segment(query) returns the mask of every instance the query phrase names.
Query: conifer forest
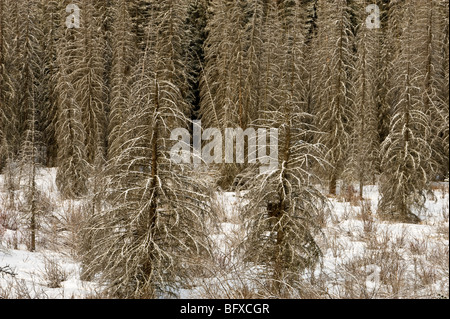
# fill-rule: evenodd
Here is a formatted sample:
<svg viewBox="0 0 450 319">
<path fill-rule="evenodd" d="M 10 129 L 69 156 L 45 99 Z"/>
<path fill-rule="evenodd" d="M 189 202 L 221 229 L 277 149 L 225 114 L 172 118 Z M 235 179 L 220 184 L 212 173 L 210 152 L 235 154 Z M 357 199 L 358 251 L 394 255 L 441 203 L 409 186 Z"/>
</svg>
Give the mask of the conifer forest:
<svg viewBox="0 0 450 319">
<path fill-rule="evenodd" d="M 0 0 L 0 299 L 59 298 L 158 299 L 338 299 L 449 298 L 449 0 Z"/>
</svg>

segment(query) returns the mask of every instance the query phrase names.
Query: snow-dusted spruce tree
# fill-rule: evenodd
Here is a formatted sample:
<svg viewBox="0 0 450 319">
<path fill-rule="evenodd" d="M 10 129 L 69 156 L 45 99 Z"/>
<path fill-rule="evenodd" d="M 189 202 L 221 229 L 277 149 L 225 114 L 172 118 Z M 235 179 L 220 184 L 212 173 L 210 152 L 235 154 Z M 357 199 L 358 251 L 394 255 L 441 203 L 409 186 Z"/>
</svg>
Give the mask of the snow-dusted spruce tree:
<svg viewBox="0 0 450 319">
<path fill-rule="evenodd" d="M 134 34 L 131 32 L 132 28 L 131 19 L 129 13 L 129 5 L 127 1 L 121 0 L 117 0 L 113 2 L 112 10 L 113 14 L 112 35 L 112 62 L 110 88 L 110 95 L 108 139 L 108 158 L 111 159 L 117 156 L 124 142 L 121 138 L 120 127 L 126 120 L 130 104 L 131 78 L 133 69 L 136 63 L 136 46 Z"/>
<path fill-rule="evenodd" d="M 113 38 L 112 31 L 112 26 L 114 22 L 114 14 L 115 0 L 99 0 L 94 2 L 94 10 L 97 17 L 100 30 L 98 35 L 102 40 L 102 48 L 104 67 L 104 78 L 105 86 L 109 86 L 109 79 L 111 75 L 112 49 L 112 44 Z M 128 4 L 127 7 L 131 7 L 131 4 Z"/>
<path fill-rule="evenodd" d="M 135 39 L 136 46 L 142 54 L 145 50 L 146 46 L 146 40 L 145 33 L 146 35 L 146 30 L 150 21 L 150 16 L 151 6 L 152 0 L 130 0 L 129 3 L 129 10 L 132 20 L 132 31 L 135 35 L 134 39 Z"/>
<path fill-rule="evenodd" d="M 399 40 L 403 31 L 402 27 L 403 15 L 404 14 L 402 9 L 403 1 L 379 1 L 378 5 L 381 11 L 381 30 L 382 34 L 381 39 L 382 43 L 381 50 L 381 62 L 379 66 L 378 75 L 380 82 L 378 89 L 378 110 L 379 118 L 378 125 L 379 143 L 381 144 L 386 138 L 390 131 L 391 111 L 391 106 L 393 102 L 389 93 L 391 88 L 391 83 L 394 83 L 395 72 L 392 66 L 397 56 L 400 52 L 400 45 Z"/>
<path fill-rule="evenodd" d="M 187 7 L 185 1 L 159 1 L 153 4 L 145 52 L 133 74 L 133 82 L 129 107 L 125 121 L 119 130 L 123 144 L 108 162 L 108 174 L 103 209 L 88 218 L 87 232 L 92 244 L 85 257 L 84 272 L 90 276 L 99 273 L 108 293 L 112 296 L 127 298 L 156 298 L 162 295 L 174 293 L 176 288 L 189 282 L 194 266 L 200 266 L 200 256 L 209 251 L 208 233 L 205 223 L 209 214 L 207 178 L 205 174 L 192 171 L 189 164 L 176 164 L 170 159 L 171 143 L 171 131 L 176 128 L 189 128 L 186 104 L 178 85 L 183 78 L 180 50 L 183 39 L 183 21 Z"/>
<path fill-rule="evenodd" d="M 378 110 L 379 92 L 378 88 L 381 80 L 379 74 L 381 62 L 382 33 L 381 28 L 374 28 L 371 24 L 366 21 L 368 15 L 366 8 L 373 2 L 369 1 L 357 1 L 356 13 L 358 21 L 358 26 L 356 36 L 356 60 L 354 74 L 352 80 L 354 87 L 354 102 L 350 120 L 352 125 L 350 155 L 349 161 L 346 165 L 346 169 L 349 179 L 359 182 L 359 195 L 363 199 L 363 187 L 368 181 L 372 182 L 375 180 L 375 176 L 379 171 L 379 133 L 378 135 L 379 114 Z"/>
<path fill-rule="evenodd" d="M 403 6 L 403 32 L 400 39 L 401 51 L 393 61 L 393 65 L 395 77 L 392 83 L 391 97 L 392 105 L 392 116 L 389 135 L 383 143 L 381 151 L 382 161 L 381 166 L 380 191 L 381 195 L 378 212 L 381 217 L 388 220 L 412 223 L 416 223 L 420 221 L 413 209 L 422 207 L 425 201 L 424 191 L 427 189 L 429 180 L 428 174 L 433 161 L 431 148 L 429 144 L 430 124 L 429 118 L 423 106 L 424 101 L 420 87 L 423 83 L 424 75 L 420 69 L 420 56 L 416 53 L 419 44 L 416 39 L 415 27 L 417 22 L 417 14 L 414 1 L 406 1 Z"/>
<path fill-rule="evenodd" d="M 15 206 L 15 188 L 14 177 L 12 173 L 13 155 L 11 144 L 15 117 L 13 115 L 11 107 L 14 100 L 15 92 L 14 79 L 11 65 L 13 60 L 14 54 L 11 48 L 11 44 L 14 39 L 10 22 L 12 5 L 11 1 L 0 0 L 0 173 L 4 174 L 4 186 L 7 193 L 6 201 L 11 208 Z"/>
<path fill-rule="evenodd" d="M 57 82 L 56 75 L 57 70 L 56 63 L 58 40 L 65 25 L 62 21 L 62 16 L 66 15 L 64 2 L 57 0 L 45 0 L 39 2 L 37 11 L 38 17 L 42 30 L 42 36 L 38 40 L 43 51 L 42 62 L 43 67 L 42 82 L 42 93 L 40 105 L 41 113 L 41 121 L 39 128 L 42 132 L 42 137 L 46 152 L 46 165 L 50 167 L 56 166 L 57 156 L 56 127 L 58 100 L 56 89 Z"/>
<path fill-rule="evenodd" d="M 87 184 L 89 172 L 89 166 L 87 161 L 85 143 L 84 145 L 86 131 L 82 119 L 82 110 L 75 98 L 76 91 L 73 85 L 72 76 L 72 68 L 74 56 L 75 44 L 74 40 L 77 30 L 67 28 L 64 31 L 58 45 L 57 67 L 58 69 L 56 74 L 57 82 L 58 105 L 56 127 L 56 137 L 58 145 L 58 169 L 56 179 L 56 185 L 64 198 L 78 198 L 87 194 Z"/>
<path fill-rule="evenodd" d="M 129 138 L 122 130 L 127 128 L 124 124 L 130 115 L 132 78 L 133 70 L 138 61 L 136 57 L 136 50 L 135 35 L 131 32 L 132 26 L 129 12 L 130 4 L 124 0 L 116 0 L 111 3 L 110 13 L 112 18 L 111 31 L 111 76 L 109 80 L 110 88 L 109 92 L 110 100 L 109 106 L 108 137 L 107 159 L 114 161 L 120 156 L 126 144 L 125 138 Z M 117 164 L 106 166 L 104 157 L 102 151 L 98 151 L 96 157 L 94 164 L 94 170 L 89 185 L 89 193 L 86 199 L 85 209 L 87 222 L 87 227 L 83 227 L 80 237 L 79 253 L 81 256 L 83 271 L 81 275 L 82 279 L 90 280 L 92 275 L 96 270 L 91 264 L 93 256 L 88 253 L 92 248 L 95 238 L 89 228 L 90 218 L 99 212 L 104 208 L 102 204 L 105 188 L 105 177 L 115 175 Z"/>
<path fill-rule="evenodd" d="M 316 106 L 315 115 L 317 128 L 323 133 L 317 135 L 317 141 L 328 148 L 326 160 L 333 166 L 325 172 L 329 181 L 329 194 L 336 194 L 336 184 L 341 175 L 348 157 L 349 139 L 349 124 L 352 106 L 353 91 L 352 72 L 354 67 L 353 36 L 351 20 L 352 10 L 349 5 L 350 1 L 346 0 L 334 0 L 332 1 L 319 1 L 317 9 L 318 19 L 318 34 L 314 42 L 314 85 L 318 88 L 316 92 Z"/>
<path fill-rule="evenodd" d="M 0 0 L 0 146 L 0 173 L 5 165 L 8 152 L 7 150 L 6 129 L 7 117 L 5 113 L 6 107 L 6 96 L 5 71 L 5 34 L 4 30 L 5 26 L 4 10 L 5 6 L 4 0 Z"/>
<path fill-rule="evenodd" d="M 317 36 L 317 1 L 305 1 L 304 6 L 304 16 L 303 18 L 305 22 L 305 44 L 302 49 L 303 53 L 303 59 L 305 67 L 302 73 L 302 84 L 300 88 L 302 102 L 304 103 L 304 109 L 306 113 L 314 114 L 316 106 L 316 99 L 317 95 L 316 92 L 317 88 L 314 81 L 314 69 L 309 66 L 313 65 L 315 57 L 313 53 L 314 47 L 313 39 Z M 311 142 L 315 140 L 315 135 L 312 131 L 309 137 L 308 135 L 307 141 Z M 305 122 L 310 124 L 314 123 L 314 116 L 309 119 L 305 119 Z"/>
<path fill-rule="evenodd" d="M 38 122 L 37 111 L 35 101 L 32 101 L 27 112 L 28 117 L 27 122 L 27 129 L 25 132 L 25 140 L 24 140 L 20 155 L 21 165 L 20 167 L 21 187 L 24 192 L 25 201 L 22 210 L 25 219 L 26 219 L 29 232 L 29 236 L 28 249 L 32 252 L 36 250 L 36 235 L 38 228 L 38 221 L 44 212 L 40 209 L 39 204 L 40 192 L 37 186 L 36 182 L 38 171 L 39 160 L 41 160 L 39 152 L 40 140 L 39 142 L 40 135 L 36 127 Z"/>
<path fill-rule="evenodd" d="M 269 99 L 271 106 L 261 114 L 261 118 L 255 122 L 255 126 L 270 129 L 278 129 L 278 152 L 270 153 L 272 160 L 278 160 L 279 164 L 268 171 L 260 171 L 261 164 L 246 169 L 239 177 L 243 182 L 239 189 L 247 200 L 243 216 L 246 227 L 246 238 L 243 244 L 246 261 L 265 267 L 269 292 L 275 296 L 288 296 L 290 288 L 298 289 L 299 277 L 304 270 L 315 266 L 321 255 L 321 251 L 316 242 L 314 236 L 319 229 L 316 218 L 325 206 L 325 198 L 313 185 L 319 181 L 310 169 L 313 164 L 323 165 L 323 149 L 320 145 L 307 142 L 307 137 L 313 128 L 305 124 L 310 115 L 304 112 L 305 103 L 301 101 L 300 89 L 303 69 L 302 49 L 304 44 L 301 7 L 297 1 L 290 1 L 289 5 L 270 3 L 267 17 L 269 26 L 267 30 L 270 34 L 265 44 L 267 48 L 269 65 L 264 65 L 264 78 L 271 85 L 263 98 Z M 273 135 L 271 143 L 277 142 Z"/>
<path fill-rule="evenodd" d="M 444 25 L 448 18 L 448 1 L 434 1 L 416 3 L 417 16 L 414 29 L 418 43 L 418 58 L 417 63 L 423 78 L 423 83 L 418 83 L 420 88 L 423 101 L 423 110 L 429 116 L 431 131 L 429 143 L 432 147 L 432 157 L 437 164 L 430 173 L 432 179 L 439 178 L 442 180 L 444 176 L 448 174 L 448 153 L 445 155 L 445 148 L 448 148 L 448 77 L 444 74 L 448 73 L 448 57 L 445 53 L 448 49 L 448 25 Z"/>
<path fill-rule="evenodd" d="M 202 74 L 204 59 L 204 44 L 207 37 L 206 27 L 208 19 L 207 16 L 208 0 L 194 0 L 189 2 L 188 17 L 186 21 L 186 27 L 188 31 L 189 40 L 186 57 L 186 63 L 188 70 L 188 81 L 190 89 L 186 97 L 189 104 L 192 105 L 192 112 L 191 119 L 199 119 L 200 97 L 200 81 Z"/>
<path fill-rule="evenodd" d="M 27 221 L 28 229 L 30 233 L 30 239 L 28 247 L 30 251 L 35 251 L 36 247 L 36 233 L 38 225 L 37 221 L 40 214 L 38 207 L 39 192 L 36 185 L 37 167 L 43 156 L 39 153 L 40 139 L 40 133 L 38 129 L 39 115 L 43 110 L 38 110 L 42 100 L 42 81 L 43 76 L 42 61 L 42 48 L 39 41 L 42 36 L 42 31 L 37 20 L 38 4 L 37 0 L 36 1 L 20 3 L 19 7 L 18 16 L 21 18 L 19 23 L 21 32 L 18 40 L 20 43 L 19 55 L 17 56 L 19 76 L 18 81 L 18 105 L 15 105 L 20 112 L 21 119 L 20 122 L 24 127 L 21 147 L 19 156 L 20 160 L 20 170 L 21 184 L 25 199 L 24 205 L 22 211 Z"/>
<path fill-rule="evenodd" d="M 97 151 L 103 149 L 106 145 L 106 127 L 105 106 L 106 102 L 104 72 L 105 68 L 104 53 L 104 37 L 102 33 L 102 14 L 94 5 L 92 1 L 84 0 L 79 4 L 82 11 L 80 28 L 74 34 L 74 49 L 72 52 L 74 58 L 71 62 L 70 66 L 73 71 L 71 75 L 72 83 L 75 90 L 75 100 L 82 110 L 82 122 L 86 131 L 85 142 L 87 160 L 91 165 L 95 160 Z"/>
<path fill-rule="evenodd" d="M 434 126 L 438 128 L 436 135 L 440 137 L 438 141 L 439 146 L 435 148 L 441 149 L 443 161 L 441 165 L 442 175 L 449 177 L 450 162 L 449 153 L 449 76 L 449 1 L 447 0 L 441 2 L 442 11 L 440 11 L 442 19 L 437 36 L 441 44 L 440 49 L 443 57 L 441 61 L 442 66 L 440 69 L 439 83 L 436 85 L 438 92 L 440 104 L 439 110 L 440 118 Z"/>
<path fill-rule="evenodd" d="M 2 35 L 2 77 L 1 92 L 3 103 L 4 122 L 5 136 L 8 141 L 11 159 L 16 159 L 22 146 L 27 128 L 27 120 L 26 109 L 19 106 L 25 101 L 23 95 L 28 84 L 20 80 L 21 70 L 28 61 L 24 61 L 24 51 L 26 47 L 26 39 L 25 24 L 30 14 L 34 21 L 31 29 L 41 29 L 39 34 L 32 33 L 32 41 L 40 47 L 40 52 L 30 52 L 29 59 L 39 60 L 40 68 L 40 74 L 36 74 L 36 83 L 39 87 L 36 106 L 40 115 L 36 128 L 44 133 L 43 137 L 49 158 L 55 158 L 54 140 L 54 114 L 55 106 L 54 85 L 52 81 L 55 52 L 56 25 L 60 25 L 60 21 L 56 22 L 58 13 L 56 9 L 52 11 L 55 7 L 55 1 L 31 1 L 25 2 L 4 0 L 1 4 L 2 27 L 0 28 Z M 25 11 L 26 6 L 30 6 L 29 14 Z"/>
<path fill-rule="evenodd" d="M 211 17 L 207 25 L 208 37 L 205 44 L 205 63 L 201 87 L 201 99 L 200 110 L 202 125 L 209 128 L 213 127 L 221 129 L 238 127 L 246 130 L 251 122 L 259 116 L 263 84 L 260 77 L 261 67 L 262 45 L 264 41 L 261 33 L 264 29 L 264 13 L 269 1 L 265 0 L 237 1 L 215 1 L 210 2 Z M 218 183 L 225 188 L 229 187 L 237 173 L 242 170 L 242 166 L 234 163 L 226 163 L 222 168 L 221 178 Z"/>
<path fill-rule="evenodd" d="M 19 40 L 21 37 L 19 35 L 18 2 L 9 1 L 3 0 L 0 4 L 2 8 L 0 13 L 1 25 L 0 31 L 1 37 L 1 59 L 0 72 L 0 104 L 1 109 L 0 114 L 0 121 L 3 137 L 6 141 L 8 146 L 8 152 L 0 153 L 0 157 L 5 165 L 7 160 L 11 163 L 16 160 L 21 145 L 20 134 L 21 125 L 19 125 L 20 115 L 19 108 L 17 107 L 19 95 L 18 80 L 19 76 L 18 67 L 20 51 Z"/>
</svg>

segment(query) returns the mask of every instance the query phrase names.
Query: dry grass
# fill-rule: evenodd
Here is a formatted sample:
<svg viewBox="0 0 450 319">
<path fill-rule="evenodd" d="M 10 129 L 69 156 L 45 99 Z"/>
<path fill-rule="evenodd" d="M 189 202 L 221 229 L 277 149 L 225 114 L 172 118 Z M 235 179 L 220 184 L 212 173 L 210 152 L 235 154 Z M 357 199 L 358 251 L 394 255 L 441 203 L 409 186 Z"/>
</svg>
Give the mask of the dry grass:
<svg viewBox="0 0 450 319">
<path fill-rule="evenodd" d="M 0 299 L 49 299 L 49 296 L 45 292 L 43 288 L 38 285 L 33 281 L 31 284 L 26 282 L 24 279 L 13 278 L 8 280 L 6 284 L 0 285 Z"/>
<path fill-rule="evenodd" d="M 68 277 L 68 273 L 62 268 L 58 260 L 54 258 L 44 257 L 44 273 L 43 277 L 46 282 L 48 288 L 62 288 L 62 282 L 66 281 Z"/>
<path fill-rule="evenodd" d="M 361 201 L 358 190 L 352 185 L 345 185 L 342 190 L 340 195 L 338 196 L 338 200 L 342 200 L 342 201 L 350 203 L 353 206 L 359 206 Z"/>
</svg>

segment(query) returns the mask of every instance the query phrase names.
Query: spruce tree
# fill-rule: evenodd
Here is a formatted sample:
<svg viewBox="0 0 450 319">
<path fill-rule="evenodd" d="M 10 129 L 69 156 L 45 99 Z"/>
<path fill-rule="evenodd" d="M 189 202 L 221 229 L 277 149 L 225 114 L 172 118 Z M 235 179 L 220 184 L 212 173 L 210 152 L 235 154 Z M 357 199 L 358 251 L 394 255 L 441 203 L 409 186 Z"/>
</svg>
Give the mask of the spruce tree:
<svg viewBox="0 0 450 319">
<path fill-rule="evenodd" d="M 308 142 L 308 137 L 315 128 L 308 124 L 312 115 L 305 112 L 299 88 L 302 83 L 302 73 L 305 67 L 302 52 L 304 41 L 302 18 L 303 13 L 297 2 L 290 7 L 270 5 L 267 16 L 269 37 L 265 44 L 270 54 L 266 57 L 270 64 L 264 66 L 264 77 L 271 85 L 265 99 L 270 100 L 270 107 L 264 111 L 255 123 L 259 127 L 269 130 L 277 129 L 278 134 L 272 134 L 270 138 L 271 146 L 270 160 L 279 162 L 277 166 L 261 171 L 262 163 L 248 167 L 238 178 L 240 182 L 239 190 L 243 193 L 246 204 L 244 209 L 243 222 L 246 227 L 246 236 L 243 246 L 245 250 L 245 260 L 264 267 L 272 296 L 282 297 L 292 289 L 298 289 L 301 274 L 304 270 L 314 268 L 322 253 L 315 240 L 315 236 L 319 230 L 316 217 L 325 209 L 325 198 L 314 185 L 320 180 L 310 171 L 313 165 L 324 166 L 324 150 L 321 145 Z M 258 154 L 268 152 L 258 145 Z M 272 153 L 274 147 L 280 151 Z"/>
<path fill-rule="evenodd" d="M 378 110 L 379 92 L 378 88 L 381 80 L 379 74 L 381 62 L 382 30 L 366 25 L 366 19 L 367 15 L 366 8 L 370 3 L 369 1 L 363 1 L 358 3 L 358 25 L 356 37 L 356 60 L 354 74 L 352 80 L 355 90 L 354 102 L 350 120 L 352 125 L 350 155 L 349 162 L 346 167 L 350 180 L 356 180 L 359 184 L 359 196 L 363 198 L 363 188 L 366 183 L 375 181 L 375 177 L 379 171 L 379 140 L 378 123 L 379 115 Z"/>
<path fill-rule="evenodd" d="M 87 160 L 90 164 L 94 163 L 97 151 L 101 150 L 104 154 L 106 145 L 106 102 L 104 74 L 105 61 L 104 60 L 104 38 L 101 32 L 102 28 L 101 13 L 97 10 L 92 1 L 82 0 L 80 7 L 82 11 L 81 20 L 81 27 L 74 32 L 74 47 L 72 52 L 73 56 L 70 67 L 72 68 L 71 78 L 75 91 L 75 101 L 81 107 L 82 115 L 82 122 L 86 131 L 84 144 L 85 142 Z"/>
<path fill-rule="evenodd" d="M 36 182 L 38 165 L 44 161 L 44 154 L 39 154 L 42 147 L 38 124 L 40 121 L 39 115 L 43 112 L 39 109 L 42 99 L 43 90 L 42 85 L 43 74 L 42 65 L 42 48 L 39 41 L 42 37 L 42 31 L 37 20 L 38 5 L 38 1 L 33 1 L 20 6 L 19 14 L 22 18 L 20 24 L 22 32 L 20 41 L 21 45 L 20 55 L 17 57 L 19 69 L 18 103 L 17 107 L 23 122 L 23 134 L 19 156 L 20 160 L 20 171 L 24 178 L 25 208 L 23 212 L 27 220 L 30 234 L 30 239 L 28 247 L 30 251 L 36 251 L 36 234 L 38 227 L 38 217 L 40 214 L 37 204 L 38 204 L 39 193 Z"/>
<path fill-rule="evenodd" d="M 190 165 L 176 165 L 171 161 L 169 139 L 174 128 L 189 128 L 188 109 L 182 93 L 184 73 L 180 51 L 182 47 L 182 21 L 186 7 L 184 2 L 160 1 L 151 11 L 153 28 L 148 28 L 146 49 L 133 73 L 130 97 L 130 110 L 124 122 L 120 127 L 118 138 L 124 143 L 111 155 L 107 169 L 108 174 L 102 209 L 89 217 L 85 236 L 92 244 L 89 250 L 85 252 L 85 273 L 89 275 L 99 273 L 108 293 L 112 296 L 127 298 L 155 298 L 169 294 L 176 288 L 188 283 L 191 277 L 190 272 L 196 260 L 210 249 L 206 224 L 209 214 L 207 179 L 199 180 L 200 172 L 193 171 Z"/>
<path fill-rule="evenodd" d="M 224 131 L 225 128 L 239 128 L 246 130 L 259 115 L 261 109 L 263 84 L 261 80 L 261 67 L 264 41 L 263 34 L 265 26 L 265 15 L 268 1 L 254 0 L 252 1 L 235 1 L 231 2 L 217 1 L 212 1 L 210 5 L 211 17 L 207 25 L 208 37 L 205 43 L 205 63 L 201 87 L 200 112 L 203 126 L 218 128 Z M 243 169 L 242 165 L 227 163 L 221 167 L 222 173 L 218 185 L 224 188 L 229 188 L 236 175 Z"/>
<path fill-rule="evenodd" d="M 354 67 L 353 36 L 351 21 L 352 11 L 348 0 L 320 1 L 317 8 L 318 20 L 318 34 L 314 46 L 314 85 L 318 88 L 316 92 L 316 108 L 315 112 L 316 120 L 316 126 L 322 134 L 317 134 L 317 142 L 326 146 L 328 150 L 325 159 L 333 166 L 326 173 L 329 184 L 329 193 L 335 196 L 337 183 L 342 173 L 348 158 L 349 136 L 350 129 L 349 124 L 351 113 L 353 94 L 352 72 Z"/>
<path fill-rule="evenodd" d="M 423 207 L 425 200 L 424 191 L 428 188 L 430 170 L 433 162 L 431 147 L 428 142 L 428 137 L 430 133 L 429 119 L 423 105 L 423 101 L 420 86 L 423 82 L 424 76 L 420 69 L 420 58 L 416 53 L 417 42 L 415 38 L 414 27 L 418 16 L 413 1 L 407 1 L 403 8 L 404 22 L 402 35 L 400 39 L 401 51 L 394 60 L 395 76 L 391 93 L 392 109 L 392 117 L 389 135 L 383 143 L 381 151 L 382 159 L 381 165 L 382 171 L 380 182 L 380 190 L 381 196 L 379 204 L 379 214 L 384 219 L 403 222 L 416 223 L 420 221 L 414 209 L 419 209 Z"/>
<path fill-rule="evenodd" d="M 50 0 L 40 1 L 38 10 L 39 20 L 42 27 L 42 36 L 38 40 L 43 50 L 42 61 L 43 68 L 42 72 L 42 93 L 40 105 L 41 111 L 41 122 L 39 126 L 42 133 L 42 137 L 46 152 L 46 165 L 50 167 L 57 167 L 57 154 L 56 127 L 58 103 L 58 98 L 56 90 L 57 80 L 57 70 L 56 66 L 58 41 L 62 33 L 62 29 L 66 26 L 61 23 L 64 10 L 64 3 L 60 1 Z"/>
<path fill-rule="evenodd" d="M 76 94 L 76 90 L 73 84 L 73 62 L 76 58 L 73 53 L 76 49 L 75 38 L 77 31 L 76 29 L 65 29 L 58 46 L 57 67 L 57 84 L 56 88 L 58 95 L 58 104 L 56 128 L 56 134 L 58 146 L 58 170 L 56 178 L 56 185 L 64 198 L 79 198 L 86 195 L 89 170 L 89 165 L 87 159 L 85 140 L 86 130 L 83 122 L 82 109 L 75 98 Z"/>
<path fill-rule="evenodd" d="M 448 90 L 446 72 L 448 75 L 448 63 L 445 51 L 448 50 L 448 41 L 446 44 L 446 31 L 448 34 L 448 25 L 445 24 L 447 14 L 448 18 L 448 1 L 430 1 L 427 3 L 421 3 L 416 5 L 417 9 L 417 18 L 414 27 L 414 31 L 417 38 L 422 45 L 418 44 L 418 60 L 421 76 L 422 83 L 418 83 L 420 88 L 423 101 L 423 110 L 429 118 L 430 134 L 430 138 L 429 143 L 432 148 L 432 152 L 433 164 L 429 173 L 431 179 L 443 179 L 448 173 L 448 154 L 445 150 L 448 146 L 448 128 Z"/>
<path fill-rule="evenodd" d="M 134 41 L 134 36 L 131 30 L 131 19 L 129 14 L 127 1 L 119 0 L 114 2 L 113 8 L 112 8 L 114 20 L 112 27 L 112 54 L 111 83 L 110 94 L 111 100 L 109 108 L 108 135 L 108 158 L 111 159 L 116 156 L 125 141 L 121 139 L 120 129 L 126 120 L 129 113 L 132 74 L 136 60 L 137 53 Z"/>
</svg>

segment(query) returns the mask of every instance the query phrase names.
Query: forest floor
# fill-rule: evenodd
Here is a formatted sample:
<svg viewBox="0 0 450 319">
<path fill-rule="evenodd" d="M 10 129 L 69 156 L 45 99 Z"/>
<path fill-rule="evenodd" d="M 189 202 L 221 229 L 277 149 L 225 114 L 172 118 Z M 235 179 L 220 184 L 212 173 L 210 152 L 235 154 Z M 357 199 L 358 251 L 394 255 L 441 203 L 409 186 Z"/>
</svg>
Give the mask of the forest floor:
<svg viewBox="0 0 450 319">
<path fill-rule="evenodd" d="M 433 193 L 428 194 L 424 210 L 416 212 L 423 221 L 416 225 L 392 223 L 378 220 L 376 213 L 379 195 L 377 186 L 366 186 L 364 200 L 360 200 L 352 187 L 346 189 L 337 196 L 330 198 L 330 211 L 321 217 L 322 234 L 316 238 L 324 256 L 316 269 L 304 274 L 300 289 L 280 297 L 299 298 L 449 298 L 449 192 L 448 183 L 438 183 L 433 185 Z M 56 169 L 42 169 L 38 181 L 38 186 L 41 192 L 40 208 L 47 213 L 41 218 L 38 233 L 36 252 L 29 252 L 27 242 L 26 217 L 20 214 L 24 196 L 17 190 L 13 201 L 4 187 L 4 176 L 0 175 L 0 298 L 102 298 L 102 290 L 100 284 L 80 280 L 80 264 L 76 259 L 77 235 L 82 215 L 82 203 L 77 201 L 62 201 L 59 197 L 55 184 Z M 236 193 L 216 193 L 215 206 L 221 224 L 211 237 L 217 245 L 213 257 L 206 264 L 211 271 L 201 275 L 187 287 L 177 292 L 179 298 L 269 298 L 266 282 L 262 279 L 263 269 L 243 262 L 239 247 L 245 235 L 239 215 L 241 203 Z"/>
</svg>

